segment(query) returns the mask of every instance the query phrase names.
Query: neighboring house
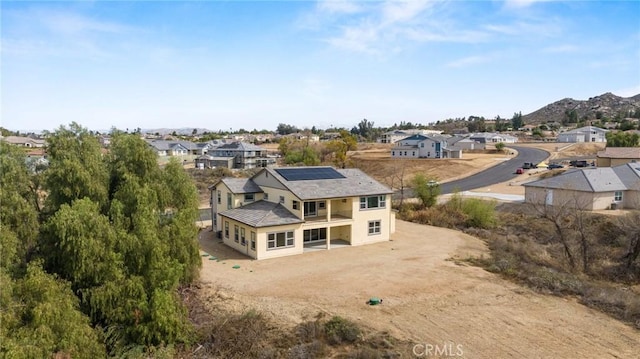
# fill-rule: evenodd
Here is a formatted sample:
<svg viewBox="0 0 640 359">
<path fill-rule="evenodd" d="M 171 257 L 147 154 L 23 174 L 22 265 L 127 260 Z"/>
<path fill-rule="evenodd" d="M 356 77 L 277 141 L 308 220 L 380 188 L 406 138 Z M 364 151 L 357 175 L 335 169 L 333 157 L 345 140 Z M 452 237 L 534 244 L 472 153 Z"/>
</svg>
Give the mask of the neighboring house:
<svg viewBox="0 0 640 359">
<path fill-rule="evenodd" d="M 46 142 L 44 139 L 40 139 L 28 137 L 18 136 L 8 136 L 6 137 L 0 137 L 1 140 L 11 144 L 25 147 L 34 148 L 38 148 L 45 147 Z"/>
<path fill-rule="evenodd" d="M 462 151 L 475 150 L 481 150 L 485 149 L 485 144 L 478 142 L 467 137 L 459 136 L 453 136 L 447 139 L 448 148 L 452 149 L 457 149 Z"/>
<path fill-rule="evenodd" d="M 469 135 L 469 139 L 483 144 L 492 143 L 492 144 L 499 143 L 515 143 L 518 141 L 517 137 L 506 134 L 485 132 L 477 133 Z"/>
<path fill-rule="evenodd" d="M 409 137 L 413 135 L 438 135 L 442 133 L 442 131 L 430 130 L 410 129 L 408 130 L 397 130 L 389 131 L 384 133 L 378 138 L 377 142 L 382 143 L 395 143 L 405 138 Z"/>
<path fill-rule="evenodd" d="M 557 142 L 568 143 L 598 142 L 606 142 L 606 133 L 610 131 L 604 129 L 593 126 L 587 126 L 578 128 L 558 134 L 557 138 Z"/>
<path fill-rule="evenodd" d="M 167 156 L 182 156 L 190 154 L 192 146 L 188 144 L 181 143 L 186 141 L 155 140 L 146 140 L 149 145 L 154 149 L 158 156 L 162 157 Z"/>
<path fill-rule="evenodd" d="M 529 203 L 556 206 L 567 206 L 584 210 L 599 210 L 615 208 L 640 209 L 640 163 L 628 163 L 614 167 L 605 167 L 571 170 L 559 175 L 523 184 L 525 188 L 525 202 Z"/>
<path fill-rule="evenodd" d="M 205 142 L 199 142 L 195 143 L 190 141 L 178 140 L 150 139 L 146 139 L 147 143 L 152 146 L 159 156 L 172 156 L 193 155 L 200 156 L 205 155 L 220 145 L 225 143 L 222 141 L 216 140 Z"/>
<path fill-rule="evenodd" d="M 329 249 L 338 242 L 355 246 L 389 240 L 395 229 L 395 213 L 391 211 L 391 190 L 357 169 L 335 169 L 331 167 L 286 167 L 280 168 L 265 168 L 250 178 L 224 178 L 210 186 L 213 227 L 225 244 L 254 259 L 264 259 L 299 254 L 311 246 Z"/>
<path fill-rule="evenodd" d="M 275 157 L 267 156 L 267 150 L 259 146 L 247 143 L 236 142 L 224 144 L 216 148 L 208 153 L 214 157 L 220 157 L 233 158 L 232 167 L 229 168 L 240 169 L 260 168 L 275 164 L 276 160 Z"/>
<path fill-rule="evenodd" d="M 216 157 L 208 155 L 203 155 L 195 158 L 195 168 L 199 169 L 212 168 L 218 168 L 220 167 L 225 168 L 229 168 L 229 169 L 233 168 L 233 164 L 234 158 L 232 157 Z"/>
<path fill-rule="evenodd" d="M 597 167 L 613 167 L 624 164 L 632 162 L 636 162 L 640 163 L 640 147 L 606 147 L 605 150 L 597 152 Z"/>
<path fill-rule="evenodd" d="M 449 137 L 437 135 L 433 136 L 428 136 L 417 134 L 396 142 L 396 146 L 391 148 L 391 158 L 462 158 L 462 150 L 457 148 L 451 149 L 449 147 L 447 141 Z"/>
</svg>

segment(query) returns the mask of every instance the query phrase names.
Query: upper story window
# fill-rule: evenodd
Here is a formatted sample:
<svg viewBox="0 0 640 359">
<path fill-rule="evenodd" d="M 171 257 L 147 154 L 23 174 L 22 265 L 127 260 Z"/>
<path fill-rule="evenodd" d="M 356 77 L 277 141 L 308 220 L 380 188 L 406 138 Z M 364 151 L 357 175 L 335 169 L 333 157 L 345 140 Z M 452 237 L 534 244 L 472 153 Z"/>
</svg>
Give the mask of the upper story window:
<svg viewBox="0 0 640 359">
<path fill-rule="evenodd" d="M 269 198 L 269 196 L 267 192 L 265 192 L 264 195 L 264 200 L 268 200 Z"/>
<path fill-rule="evenodd" d="M 379 196 L 360 197 L 360 209 L 385 208 L 386 204 L 386 197 L 385 195 L 381 195 Z"/>
<path fill-rule="evenodd" d="M 255 199 L 255 195 L 252 193 L 248 193 L 244 195 L 244 201 L 247 202 L 253 202 Z"/>
<path fill-rule="evenodd" d="M 292 207 L 294 210 L 298 210 L 299 208 L 299 202 L 295 200 L 293 200 L 292 203 Z"/>
<path fill-rule="evenodd" d="M 219 189 L 217 192 L 217 203 L 220 204 L 221 204 L 221 192 Z"/>
<path fill-rule="evenodd" d="M 227 209 L 232 209 L 233 206 L 232 195 L 231 193 L 227 193 Z"/>
</svg>

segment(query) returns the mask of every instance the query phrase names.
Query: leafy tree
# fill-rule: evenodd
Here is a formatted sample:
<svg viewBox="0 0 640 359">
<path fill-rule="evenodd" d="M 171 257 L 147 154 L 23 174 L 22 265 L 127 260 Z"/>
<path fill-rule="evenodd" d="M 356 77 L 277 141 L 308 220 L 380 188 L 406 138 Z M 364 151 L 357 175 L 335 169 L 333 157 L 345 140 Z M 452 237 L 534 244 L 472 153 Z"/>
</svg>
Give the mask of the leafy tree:
<svg viewBox="0 0 640 359">
<path fill-rule="evenodd" d="M 76 199 L 87 197 L 101 204 L 106 204 L 107 195 L 108 172 L 103 160 L 98 139 L 90 135 L 87 129 L 74 122 L 68 128 L 61 126 L 55 133 L 50 135 L 47 140 L 47 152 L 49 156 L 50 166 L 46 173 L 45 184 L 48 194 L 45 208 L 48 214 L 53 213 L 63 204 L 69 204 Z"/>
<path fill-rule="evenodd" d="M 106 328 L 106 338 L 111 354 L 118 354 L 132 345 L 151 346 L 189 341 L 191 333 L 185 310 L 176 293 L 178 285 L 188 283 L 196 278 L 201 261 L 198 250 L 196 221 L 197 215 L 197 200 L 195 187 L 177 161 L 170 161 L 163 169 L 159 168 L 155 154 L 144 141 L 137 136 L 116 131 L 113 135 L 110 153 L 103 158 L 83 129 L 72 125 L 73 131 L 62 128 L 51 135 L 51 143 L 56 146 L 55 155 L 50 157 L 52 173 L 47 173 L 46 191 L 57 194 L 47 202 L 48 215 L 41 232 L 41 248 L 47 269 L 69 281 L 80 300 L 82 310 L 90 317 L 93 323 Z M 83 163 L 87 163 L 83 173 L 64 177 L 62 173 L 74 171 Z M 83 191 L 64 191 L 77 188 L 89 187 Z M 70 155 L 67 151 L 79 151 Z"/>
<path fill-rule="evenodd" d="M 100 333 L 90 326 L 89 318 L 78 310 L 78 300 L 74 295 L 68 283 L 60 280 L 45 272 L 37 261 L 29 264 L 24 277 L 13 281 L 4 271 L 0 271 L 0 282 L 2 289 L 0 296 L 0 331 L 3 335 L 0 345 L 0 356 L 10 358 L 49 358 L 54 357 L 87 358 L 96 358 L 105 357 L 105 350 Z"/>
<path fill-rule="evenodd" d="M 506 146 L 504 142 L 499 142 L 495 144 L 495 146 L 496 150 L 500 152 L 503 151 Z"/>
<path fill-rule="evenodd" d="M 16 248 L 18 257 L 23 263 L 35 249 L 38 230 L 37 196 L 31 189 L 31 181 L 30 174 L 26 166 L 24 153 L 19 147 L 0 141 L 0 222 L 3 227 L 15 233 L 19 241 Z"/>
<path fill-rule="evenodd" d="M 519 113 L 514 113 L 514 114 L 511 120 L 511 124 L 513 129 L 516 130 L 520 128 L 524 125 L 521 112 L 517 112 Z"/>
<path fill-rule="evenodd" d="M 428 178 L 422 174 L 416 174 L 414 177 L 412 182 L 414 191 L 424 207 L 431 207 L 437 203 L 437 198 L 440 193 L 440 187 L 439 183 L 432 178 Z"/>
<path fill-rule="evenodd" d="M 348 161 L 347 156 L 347 152 L 357 149 L 357 141 L 355 137 L 345 130 L 340 130 L 340 137 L 335 139 L 331 141 L 327 144 L 328 148 L 333 152 L 334 158 L 334 163 L 337 167 L 342 168 L 346 168 Z"/>
<path fill-rule="evenodd" d="M 565 125 L 572 123 L 577 123 L 578 121 L 578 116 L 576 111 L 574 110 L 567 110 L 569 109 L 565 110 L 564 116 L 562 120 L 562 124 Z"/>
<path fill-rule="evenodd" d="M 640 137 L 637 133 L 619 132 L 609 132 L 606 133 L 607 147 L 636 147 L 640 146 Z"/>
<path fill-rule="evenodd" d="M 285 135 L 293 133 L 299 132 L 299 129 L 296 127 L 291 125 L 280 123 L 277 128 L 276 131 L 277 133 L 281 135 Z"/>
</svg>

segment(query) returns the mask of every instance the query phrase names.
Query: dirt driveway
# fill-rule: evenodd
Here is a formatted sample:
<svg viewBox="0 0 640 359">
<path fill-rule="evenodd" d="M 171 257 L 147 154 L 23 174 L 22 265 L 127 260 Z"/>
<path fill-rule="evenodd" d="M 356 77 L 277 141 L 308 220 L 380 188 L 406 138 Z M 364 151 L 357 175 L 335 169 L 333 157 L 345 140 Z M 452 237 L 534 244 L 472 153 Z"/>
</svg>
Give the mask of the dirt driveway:
<svg viewBox="0 0 640 359">
<path fill-rule="evenodd" d="M 466 358 L 636 358 L 640 350 L 640 332 L 603 314 L 566 299 L 537 294 L 476 267 L 456 264 L 452 259 L 485 254 L 484 244 L 476 238 L 451 230 L 397 221 L 397 230 L 390 242 L 307 253 L 297 256 L 259 261 L 250 260 L 224 246 L 207 231 L 201 232 L 200 247 L 220 260 L 208 260 L 204 257 L 201 279 L 205 288 L 211 292 L 211 305 L 238 312 L 254 308 L 285 326 L 292 326 L 301 321 L 311 319 L 321 312 L 340 315 L 379 331 L 387 331 L 393 336 L 420 344 L 461 346 Z M 364 303 L 372 296 L 384 298 L 383 305 L 369 306 Z"/>
</svg>

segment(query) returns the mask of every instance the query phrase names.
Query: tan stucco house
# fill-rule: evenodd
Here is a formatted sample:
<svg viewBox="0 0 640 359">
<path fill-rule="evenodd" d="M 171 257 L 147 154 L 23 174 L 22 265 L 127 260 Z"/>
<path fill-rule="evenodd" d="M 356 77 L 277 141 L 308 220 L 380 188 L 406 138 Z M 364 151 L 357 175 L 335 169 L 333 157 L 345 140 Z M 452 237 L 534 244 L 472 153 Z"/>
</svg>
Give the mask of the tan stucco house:
<svg viewBox="0 0 640 359">
<path fill-rule="evenodd" d="M 283 167 L 279 168 L 265 168 L 250 178 L 224 178 L 210 186 L 213 227 L 225 244 L 252 258 L 262 259 L 301 254 L 307 249 L 322 247 L 329 250 L 332 245 L 361 245 L 389 240 L 395 229 L 395 214 L 391 209 L 391 190 L 357 169 L 335 169 L 331 167 Z"/>
<path fill-rule="evenodd" d="M 584 210 L 623 209 L 640 209 L 640 163 L 628 163 L 614 167 L 606 167 L 579 169 L 571 170 L 559 175 L 523 184 L 525 188 L 525 202 L 535 204 L 542 204 L 556 206 L 567 206 Z"/>
<path fill-rule="evenodd" d="M 613 167 L 632 162 L 640 163 L 640 147 L 606 147 L 605 150 L 597 152 L 597 167 Z"/>
</svg>

